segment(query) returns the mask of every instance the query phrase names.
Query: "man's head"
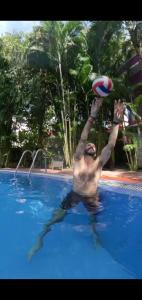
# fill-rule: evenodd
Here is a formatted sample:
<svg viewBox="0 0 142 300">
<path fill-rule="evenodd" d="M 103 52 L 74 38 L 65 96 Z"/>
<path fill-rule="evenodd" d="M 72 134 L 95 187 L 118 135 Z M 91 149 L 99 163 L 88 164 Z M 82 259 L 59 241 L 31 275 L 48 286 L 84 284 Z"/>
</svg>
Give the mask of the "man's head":
<svg viewBox="0 0 142 300">
<path fill-rule="evenodd" d="M 87 155 L 89 155 L 93 157 L 93 158 L 96 157 L 96 146 L 92 143 L 88 143 L 85 148 L 84 154 Z"/>
</svg>

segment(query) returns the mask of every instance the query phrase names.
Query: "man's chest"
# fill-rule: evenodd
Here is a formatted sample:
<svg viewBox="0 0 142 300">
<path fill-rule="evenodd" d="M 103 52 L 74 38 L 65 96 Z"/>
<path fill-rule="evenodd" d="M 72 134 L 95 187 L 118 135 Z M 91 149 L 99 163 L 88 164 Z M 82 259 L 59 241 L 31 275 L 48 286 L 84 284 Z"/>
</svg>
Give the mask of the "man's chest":
<svg viewBox="0 0 142 300">
<path fill-rule="evenodd" d="M 74 164 L 74 168 L 73 172 L 74 174 L 74 178 L 79 179 L 84 181 L 88 180 L 92 181 L 96 177 L 98 172 L 99 172 L 98 163 L 99 163 L 98 159 L 97 159 L 90 164 L 87 164 L 85 160 L 83 159 L 79 160 L 81 161 L 76 161 Z"/>
</svg>

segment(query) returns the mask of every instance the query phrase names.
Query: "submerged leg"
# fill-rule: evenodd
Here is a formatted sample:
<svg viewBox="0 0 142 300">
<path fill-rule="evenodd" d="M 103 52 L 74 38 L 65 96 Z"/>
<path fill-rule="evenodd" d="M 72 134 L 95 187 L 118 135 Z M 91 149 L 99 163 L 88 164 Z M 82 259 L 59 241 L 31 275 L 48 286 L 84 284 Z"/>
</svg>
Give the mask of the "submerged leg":
<svg viewBox="0 0 142 300">
<path fill-rule="evenodd" d="M 96 230 L 96 216 L 97 212 L 100 207 L 100 204 L 98 192 L 95 197 L 96 198 L 92 197 L 91 197 L 84 199 L 84 202 L 83 200 L 84 205 L 88 211 L 89 213 L 90 223 L 91 223 L 94 235 L 93 234 L 93 239 L 95 246 L 96 248 L 96 246 L 100 246 L 101 244 L 101 243 L 100 239 Z"/>
<path fill-rule="evenodd" d="M 103 205 L 102 207 L 101 202 L 98 206 L 97 204 L 97 209 L 95 213 L 91 213 L 90 218 L 92 227 L 94 234 L 94 242 L 96 246 L 100 246 L 103 247 L 102 242 L 102 241 L 99 234 L 98 233 L 96 229 L 96 218 L 97 214 L 101 212 L 103 209 Z"/>
<path fill-rule="evenodd" d="M 28 254 L 28 260 L 30 261 L 35 253 L 40 250 L 40 249 L 43 245 L 43 239 L 46 234 L 50 231 L 51 231 L 51 225 L 53 225 L 54 224 L 62 221 L 67 213 L 67 210 L 60 208 L 56 210 L 53 214 L 52 218 L 43 226 L 43 230 L 42 231 L 37 238 L 37 240 L 35 244 L 31 249 Z"/>
<path fill-rule="evenodd" d="M 101 246 L 101 242 L 96 230 L 96 219 L 95 214 L 90 214 L 90 220 L 92 227 L 94 235 L 93 236 L 93 240 L 95 247 Z"/>
<path fill-rule="evenodd" d="M 72 207 L 76 205 L 80 200 L 80 198 L 75 192 L 71 191 L 70 191 L 62 202 L 60 208 L 56 210 L 53 214 L 52 218 L 45 224 L 42 231 L 37 238 L 37 240 L 35 244 L 31 249 L 28 254 L 28 259 L 31 260 L 33 256 L 36 252 L 40 250 L 40 249 L 43 245 L 43 239 L 47 232 L 51 231 L 51 225 L 62 221 L 67 213 L 68 210 Z"/>
</svg>

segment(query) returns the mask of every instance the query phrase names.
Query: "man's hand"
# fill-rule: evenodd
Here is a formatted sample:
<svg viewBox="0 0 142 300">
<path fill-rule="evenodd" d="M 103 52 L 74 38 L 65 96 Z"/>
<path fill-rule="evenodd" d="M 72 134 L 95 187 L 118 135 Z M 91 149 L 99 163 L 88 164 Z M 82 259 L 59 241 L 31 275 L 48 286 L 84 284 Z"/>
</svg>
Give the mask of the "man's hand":
<svg viewBox="0 0 142 300">
<path fill-rule="evenodd" d="M 91 115 L 90 113 L 91 117 L 96 118 L 97 114 L 99 110 L 102 105 L 103 101 L 103 98 L 96 98 L 95 97 L 96 101 L 93 100 L 91 108 Z"/>
<path fill-rule="evenodd" d="M 124 114 L 125 104 L 120 100 L 116 101 L 115 99 L 114 108 L 114 115 L 113 122 L 117 124 L 118 122 L 118 124 L 123 122 L 124 118 Z"/>
</svg>

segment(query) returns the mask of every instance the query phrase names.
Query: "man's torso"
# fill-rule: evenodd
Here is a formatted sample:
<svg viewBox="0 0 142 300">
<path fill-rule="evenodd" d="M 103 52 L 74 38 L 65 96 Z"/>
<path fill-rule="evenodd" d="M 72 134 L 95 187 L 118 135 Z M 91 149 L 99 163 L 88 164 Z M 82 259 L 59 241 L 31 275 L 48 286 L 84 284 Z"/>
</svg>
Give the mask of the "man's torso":
<svg viewBox="0 0 142 300">
<path fill-rule="evenodd" d="M 73 190 L 81 195 L 91 197 L 96 195 L 97 188 L 99 178 L 100 179 L 102 168 L 100 164 L 100 158 L 98 157 L 94 162 L 89 165 L 86 162 L 84 158 L 84 156 L 82 156 L 80 160 L 76 160 L 74 163 L 73 182 Z"/>
</svg>

